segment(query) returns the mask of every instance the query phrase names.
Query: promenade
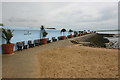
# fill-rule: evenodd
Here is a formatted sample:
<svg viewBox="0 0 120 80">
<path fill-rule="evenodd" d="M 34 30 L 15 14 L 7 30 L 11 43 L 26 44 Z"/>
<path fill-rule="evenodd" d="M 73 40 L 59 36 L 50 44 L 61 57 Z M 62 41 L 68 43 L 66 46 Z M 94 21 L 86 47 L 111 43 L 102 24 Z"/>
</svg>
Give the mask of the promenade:
<svg viewBox="0 0 120 80">
<path fill-rule="evenodd" d="M 91 35 L 87 35 L 75 38 L 64 40 L 62 40 L 48 44 L 39 46 L 25 50 L 21 51 L 17 51 L 12 55 L 3 55 L 3 68 L 2 66 L 3 74 L 3 78 L 117 78 L 118 76 L 118 52 L 117 50 L 102 48 L 94 48 L 90 47 L 82 46 L 79 44 L 74 44 L 70 41 L 79 38 L 89 39 L 84 37 L 86 37 L 94 35 L 95 34 L 89 34 Z"/>
</svg>

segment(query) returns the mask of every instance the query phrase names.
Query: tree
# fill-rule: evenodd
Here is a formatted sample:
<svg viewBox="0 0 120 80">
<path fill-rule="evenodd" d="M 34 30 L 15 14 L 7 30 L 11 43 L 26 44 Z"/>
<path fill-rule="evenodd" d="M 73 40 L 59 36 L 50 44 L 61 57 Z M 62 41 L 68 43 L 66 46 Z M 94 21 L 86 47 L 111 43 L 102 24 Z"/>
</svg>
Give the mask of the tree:
<svg viewBox="0 0 120 80">
<path fill-rule="evenodd" d="M 11 44 L 11 42 L 10 41 L 13 36 L 13 32 L 14 30 L 7 29 L 6 31 L 6 29 L 2 29 L 2 34 L 3 32 L 2 37 L 6 40 L 6 44 Z"/>
<path fill-rule="evenodd" d="M 5 26 L 2 24 L 0 24 L 0 26 Z"/>
<path fill-rule="evenodd" d="M 79 31 L 79 34 L 81 34 L 81 31 Z"/>
<path fill-rule="evenodd" d="M 44 26 L 42 25 L 40 29 L 41 29 L 41 33 L 42 39 L 46 37 L 48 34 L 45 30 Z"/>
<path fill-rule="evenodd" d="M 69 29 L 69 32 L 71 36 L 73 31 L 73 30 Z"/>
<path fill-rule="evenodd" d="M 74 31 L 74 35 L 77 35 L 79 33 L 76 31 Z"/>
<path fill-rule="evenodd" d="M 64 37 L 64 32 L 66 32 L 66 29 L 63 28 L 61 31 L 61 34 L 62 32 Z"/>
</svg>

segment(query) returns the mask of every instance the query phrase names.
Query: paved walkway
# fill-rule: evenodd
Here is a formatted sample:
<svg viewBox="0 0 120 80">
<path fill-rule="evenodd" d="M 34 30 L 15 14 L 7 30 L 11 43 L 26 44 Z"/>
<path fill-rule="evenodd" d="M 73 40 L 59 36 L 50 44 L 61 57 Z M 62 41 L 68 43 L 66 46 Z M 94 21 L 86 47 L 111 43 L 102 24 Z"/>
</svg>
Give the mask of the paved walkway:
<svg viewBox="0 0 120 80">
<path fill-rule="evenodd" d="M 41 53 L 39 52 L 43 51 L 47 49 L 50 49 L 58 47 L 63 47 L 71 44 L 73 43 L 71 43 L 67 40 L 62 40 L 60 41 L 55 42 L 48 44 L 39 46 L 32 48 L 30 48 L 26 50 L 21 51 L 17 51 L 12 55 L 3 55 L 3 60 L 2 58 L 3 62 L 3 66 L 2 70 L 3 74 L 2 73 L 3 78 L 39 78 L 39 73 L 40 75 L 39 70 L 40 72 L 39 68 L 39 64 L 38 60 L 39 61 L 37 57 L 37 53 Z"/>
<path fill-rule="evenodd" d="M 15 54 L 11 55 L 3 55 L 2 60 L 3 60 L 2 63 L 3 61 L 2 66 L 2 77 L 5 78 L 39 78 L 40 71 L 39 68 L 39 64 L 38 60 L 39 61 L 37 57 L 37 54 L 47 49 L 47 50 L 50 49 L 61 47 L 63 47 L 68 46 L 73 44 L 68 40 L 71 40 L 71 39 L 67 39 L 67 40 L 62 40 L 55 42 L 53 42 L 49 44 L 39 46 L 32 48 L 27 49 L 22 51 L 16 51 Z M 77 39 L 75 38 L 71 38 L 73 39 Z"/>
</svg>

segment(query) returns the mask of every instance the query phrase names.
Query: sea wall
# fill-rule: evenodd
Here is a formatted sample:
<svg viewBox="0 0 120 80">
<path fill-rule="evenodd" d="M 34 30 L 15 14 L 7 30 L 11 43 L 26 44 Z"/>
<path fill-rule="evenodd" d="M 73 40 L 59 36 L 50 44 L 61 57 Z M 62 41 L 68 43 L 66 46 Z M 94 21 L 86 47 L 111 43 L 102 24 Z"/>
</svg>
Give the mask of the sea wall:
<svg viewBox="0 0 120 80">
<path fill-rule="evenodd" d="M 103 37 L 105 36 L 97 33 L 89 35 L 88 35 L 86 35 L 81 37 L 74 40 L 74 44 L 76 41 L 76 43 L 81 44 L 84 46 L 95 47 L 101 47 L 106 48 L 106 44 L 104 44 L 109 42 L 109 40 Z"/>
<path fill-rule="evenodd" d="M 34 29 L 36 28 L 22 28 L 8 27 L 4 27 L 2 28 L 14 30 L 13 35 L 14 35 L 12 39 L 11 38 L 11 43 L 16 44 L 16 42 L 26 41 L 25 42 L 26 45 L 29 39 L 30 40 L 34 41 L 36 39 L 41 39 L 40 30 L 39 28 Z M 45 37 L 50 39 L 49 40 L 53 39 L 52 38 L 52 37 L 56 37 L 56 40 L 58 36 L 62 36 L 61 32 L 59 31 L 61 30 L 50 29 L 46 29 L 46 32 L 48 32 L 48 35 Z M 3 40 L 0 40 L 1 41 L 0 46 L 0 53 L 2 53 L 2 51 L 1 44 L 5 44 L 6 42 L 4 39 Z M 14 49 L 15 52 L 17 50 L 17 46 L 15 44 Z M 68 32 L 69 31 L 65 32 L 64 36 L 65 34 L 65 36 L 69 35 Z M 1 36 L 3 34 L 1 33 L 0 33 Z M 2 39 L 2 37 L 0 38 L 1 39 Z"/>
</svg>

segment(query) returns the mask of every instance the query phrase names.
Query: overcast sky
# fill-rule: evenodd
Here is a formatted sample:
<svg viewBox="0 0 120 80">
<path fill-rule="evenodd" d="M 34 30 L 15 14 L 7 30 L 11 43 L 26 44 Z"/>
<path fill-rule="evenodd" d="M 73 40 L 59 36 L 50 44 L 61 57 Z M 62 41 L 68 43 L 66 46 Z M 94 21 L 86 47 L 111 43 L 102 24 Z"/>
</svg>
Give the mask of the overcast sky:
<svg viewBox="0 0 120 80">
<path fill-rule="evenodd" d="M 118 3 L 116 2 L 4 2 L 6 3 L 2 3 L 3 15 L 2 14 L 3 23 L 5 26 L 22 27 L 39 27 L 42 25 L 46 26 L 47 27 L 54 27 L 59 29 L 62 28 L 77 30 L 79 29 L 80 30 L 88 29 L 93 30 L 110 29 L 117 29 L 118 27 Z"/>
</svg>

